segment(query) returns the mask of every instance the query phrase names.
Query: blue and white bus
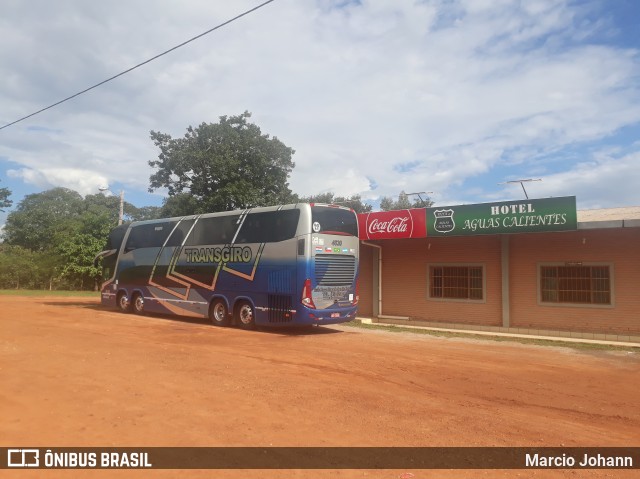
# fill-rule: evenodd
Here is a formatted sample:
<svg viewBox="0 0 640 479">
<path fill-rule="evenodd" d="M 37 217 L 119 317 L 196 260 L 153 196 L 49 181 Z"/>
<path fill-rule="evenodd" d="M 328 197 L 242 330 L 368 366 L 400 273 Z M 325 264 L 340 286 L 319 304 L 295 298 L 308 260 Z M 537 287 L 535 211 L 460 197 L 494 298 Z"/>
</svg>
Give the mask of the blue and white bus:
<svg viewBox="0 0 640 479">
<path fill-rule="evenodd" d="M 355 318 L 358 303 L 357 282 L 359 246 L 357 216 L 353 210 L 338 206 L 315 203 L 278 206 L 137 222 L 117 227 L 110 233 L 106 249 L 96 257 L 103 259 L 103 280 L 101 299 L 103 305 L 138 314 L 145 312 L 207 317 L 217 326 L 236 325 L 247 330 L 258 326 L 320 325 L 346 322 Z"/>
</svg>

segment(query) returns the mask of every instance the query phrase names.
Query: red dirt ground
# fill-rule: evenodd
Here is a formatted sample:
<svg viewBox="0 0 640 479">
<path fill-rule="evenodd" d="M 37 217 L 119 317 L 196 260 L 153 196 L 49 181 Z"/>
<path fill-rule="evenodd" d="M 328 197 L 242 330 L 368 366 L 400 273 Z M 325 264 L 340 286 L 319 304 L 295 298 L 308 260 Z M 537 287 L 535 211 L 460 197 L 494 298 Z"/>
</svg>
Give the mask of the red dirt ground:
<svg viewBox="0 0 640 479">
<path fill-rule="evenodd" d="M 217 329 L 204 320 L 127 315 L 99 307 L 97 299 L 0 296 L 0 412 L 0 445 L 7 447 L 172 446 L 640 446 L 640 352 L 581 352 L 570 349 L 363 330 L 346 326 L 319 327 L 309 332 L 248 332 L 231 328 Z M 2 471 L 2 477 L 376 477 L 483 477 L 638 477 L 638 471 L 605 470 L 427 471 L 398 470 L 304 471 L 173 471 L 169 470 L 135 471 Z"/>
</svg>

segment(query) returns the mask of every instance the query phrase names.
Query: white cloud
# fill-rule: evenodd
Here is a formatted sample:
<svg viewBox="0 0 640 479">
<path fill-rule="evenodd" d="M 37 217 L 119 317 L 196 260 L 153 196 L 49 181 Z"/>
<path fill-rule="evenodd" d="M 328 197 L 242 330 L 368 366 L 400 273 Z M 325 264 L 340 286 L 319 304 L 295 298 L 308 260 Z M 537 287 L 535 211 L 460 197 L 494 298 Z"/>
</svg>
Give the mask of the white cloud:
<svg viewBox="0 0 640 479">
<path fill-rule="evenodd" d="M 106 177 L 102 175 L 87 170 L 71 168 L 50 168 L 42 167 L 38 169 L 23 168 L 18 170 L 8 170 L 7 173 L 10 178 L 18 178 L 29 184 L 35 185 L 43 189 L 47 189 L 60 186 L 72 189 L 83 195 L 92 194 L 96 194 L 101 186 L 108 185 Z"/>
<path fill-rule="evenodd" d="M 638 198 L 638 185 L 640 185 L 640 152 L 636 152 L 619 157 L 608 153 L 594 155 L 594 160 L 587 162 L 579 163 L 572 169 L 558 173 L 545 176 L 542 182 L 527 187 L 529 191 L 535 191 L 536 195 L 541 197 L 577 195 L 579 209 L 585 209 L 609 207 L 637 204 Z"/>
<path fill-rule="evenodd" d="M 463 182 L 482 174 L 496 178 L 476 195 L 501 195 L 504 167 L 544 173 L 543 194 L 561 189 L 559 172 L 580 177 L 567 188 L 587 193 L 589 162 L 610 182 L 634 167 L 627 158 L 568 158 L 563 149 L 609 137 L 619 128 L 640 123 L 640 65 L 637 52 L 596 41 L 610 27 L 606 22 L 589 20 L 589 5 L 560 0 L 522 2 L 469 0 L 453 2 L 374 1 L 350 2 L 281 0 L 92 92 L 0 132 L 0 156 L 11 161 L 12 176 L 37 187 L 62 186 L 93 193 L 99 185 L 117 183 L 145 192 L 151 171 L 146 163 L 158 154 L 148 135 L 151 129 L 182 137 L 187 126 L 250 110 L 263 132 L 276 136 L 296 150 L 296 167 L 290 181 L 293 191 L 305 195 L 329 190 L 341 195 L 360 193 L 366 198 L 395 195 L 400 191 L 434 191 L 443 198 L 460 198 Z M 153 8 L 141 0 L 102 3 L 68 0 L 61 2 L 11 3 L 0 21 L 0 62 L 9 73 L 0 78 L 1 121 L 10 121 L 108 77 L 229 18 L 258 2 L 155 2 Z M 590 190 L 587 197 L 603 205 L 618 201 L 640 204 L 639 193 L 604 187 Z M 370 191 L 371 179 L 378 187 Z"/>
</svg>

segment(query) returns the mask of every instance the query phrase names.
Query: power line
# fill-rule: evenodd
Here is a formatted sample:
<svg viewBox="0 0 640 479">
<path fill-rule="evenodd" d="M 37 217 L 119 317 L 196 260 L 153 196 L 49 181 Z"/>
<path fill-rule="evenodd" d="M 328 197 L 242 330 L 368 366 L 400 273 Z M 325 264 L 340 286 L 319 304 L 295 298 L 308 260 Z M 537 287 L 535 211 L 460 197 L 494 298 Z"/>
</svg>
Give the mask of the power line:
<svg viewBox="0 0 640 479">
<path fill-rule="evenodd" d="M 192 38 L 161 53 L 147 60 L 117 74 L 92 86 L 50 105 L 26 116 L 0 127 L 0 130 L 4 129 L 15 124 L 45 111 L 72 99 L 90 91 L 132 71 L 157 59 L 204 36 L 229 24 L 273 2 L 275 0 L 268 0 L 263 3 L 240 14 Z"/>
</svg>

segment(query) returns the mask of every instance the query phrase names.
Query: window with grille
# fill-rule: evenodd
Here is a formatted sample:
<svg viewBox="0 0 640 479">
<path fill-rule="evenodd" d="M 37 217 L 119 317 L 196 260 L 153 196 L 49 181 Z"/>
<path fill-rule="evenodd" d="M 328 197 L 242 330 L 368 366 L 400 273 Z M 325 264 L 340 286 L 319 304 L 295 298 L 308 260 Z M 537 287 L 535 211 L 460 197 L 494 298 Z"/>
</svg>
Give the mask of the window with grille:
<svg viewBox="0 0 640 479">
<path fill-rule="evenodd" d="M 463 265 L 457 266 L 447 266 L 429 266 L 429 298 L 441 299 L 474 300 L 480 301 L 484 300 L 484 291 L 483 266 L 470 266 Z"/>
<path fill-rule="evenodd" d="M 606 265 L 541 265 L 540 270 L 540 285 L 541 301 L 549 303 L 572 303 L 585 304 L 608 305 L 612 304 L 610 267 Z"/>
</svg>

